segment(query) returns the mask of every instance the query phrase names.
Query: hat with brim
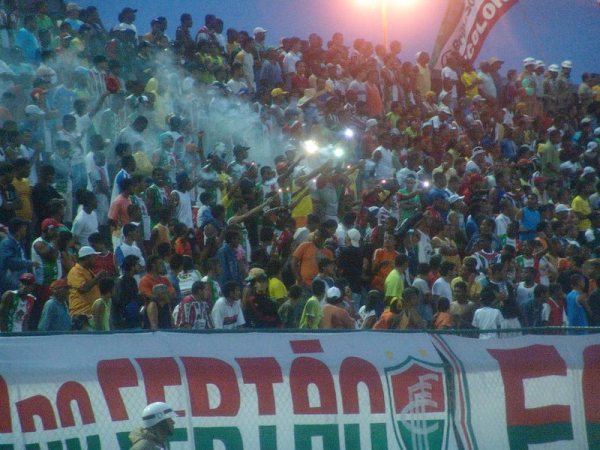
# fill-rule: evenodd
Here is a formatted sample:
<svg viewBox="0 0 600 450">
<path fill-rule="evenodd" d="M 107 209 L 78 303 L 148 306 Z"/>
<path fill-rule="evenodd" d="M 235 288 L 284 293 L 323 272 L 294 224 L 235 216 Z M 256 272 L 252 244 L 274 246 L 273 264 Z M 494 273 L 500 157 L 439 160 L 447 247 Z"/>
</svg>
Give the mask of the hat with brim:
<svg viewBox="0 0 600 450">
<path fill-rule="evenodd" d="M 571 208 L 564 204 L 557 204 L 555 207 L 554 212 L 556 213 L 560 213 L 567 212 L 571 211 Z"/>
<path fill-rule="evenodd" d="M 486 153 L 485 149 L 482 147 L 475 147 L 472 152 L 472 158 L 477 157 L 475 156 L 481 155 Z"/>
<path fill-rule="evenodd" d="M 97 252 L 90 246 L 83 246 L 79 249 L 78 256 L 79 258 L 83 258 L 94 255 L 99 255 L 100 253 L 101 252 Z"/>
<path fill-rule="evenodd" d="M 297 104 L 299 108 L 300 107 L 301 107 L 307 103 L 317 97 L 317 93 L 315 88 L 308 88 L 304 90 L 304 96 L 299 99 Z"/>
</svg>

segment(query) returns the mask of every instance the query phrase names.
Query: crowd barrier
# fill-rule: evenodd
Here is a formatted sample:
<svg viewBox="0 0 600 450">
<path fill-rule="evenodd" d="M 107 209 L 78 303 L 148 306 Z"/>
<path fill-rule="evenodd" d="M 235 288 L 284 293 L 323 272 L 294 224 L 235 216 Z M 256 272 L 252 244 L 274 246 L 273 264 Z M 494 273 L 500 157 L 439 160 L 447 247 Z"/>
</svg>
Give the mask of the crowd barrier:
<svg viewBox="0 0 600 450">
<path fill-rule="evenodd" d="M 362 332 L 221 332 L 199 333 L 166 332 L 0 336 L 0 450 L 69 450 L 130 449 L 129 431 L 141 425 L 141 411 L 149 402 L 167 401 L 177 413 L 175 432 L 171 440 L 170 449 L 282 450 L 439 449 L 600 449 L 600 333 L 565 336 L 542 334 L 496 339 L 475 339 L 444 333 Z"/>
</svg>

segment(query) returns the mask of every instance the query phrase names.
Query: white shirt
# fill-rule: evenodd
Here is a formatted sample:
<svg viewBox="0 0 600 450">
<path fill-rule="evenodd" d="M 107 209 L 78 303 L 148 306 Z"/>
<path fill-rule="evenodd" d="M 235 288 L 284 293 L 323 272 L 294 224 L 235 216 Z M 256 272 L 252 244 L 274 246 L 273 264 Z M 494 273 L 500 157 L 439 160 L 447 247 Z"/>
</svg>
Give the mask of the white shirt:
<svg viewBox="0 0 600 450">
<path fill-rule="evenodd" d="M 73 221 L 72 230 L 73 235 L 77 237 L 78 241 L 81 246 L 90 246 L 88 239 L 91 234 L 98 231 L 98 227 L 99 225 L 97 215 L 95 210 L 88 214 L 82 207 Z"/>
<path fill-rule="evenodd" d="M 446 79 L 450 79 L 455 81 L 459 80 L 457 72 L 447 66 L 445 66 L 442 70 L 441 72 L 442 80 Z M 457 89 L 455 84 L 450 92 L 451 98 L 457 98 Z"/>
<path fill-rule="evenodd" d="M 497 309 L 485 306 L 476 310 L 473 317 L 472 326 L 481 330 L 497 329 L 501 327 L 503 319 L 501 312 Z M 480 333 L 479 339 L 488 339 L 498 337 L 497 333 Z"/>
<path fill-rule="evenodd" d="M 291 51 L 285 54 L 283 61 L 283 73 L 286 74 L 292 73 L 296 73 L 296 63 L 302 59 L 302 53 L 295 53 Z"/>
<path fill-rule="evenodd" d="M 519 282 L 517 286 L 516 292 L 516 296 L 517 302 L 520 307 L 526 303 L 534 299 L 534 290 L 537 285 L 535 283 L 529 288 L 525 286 L 525 282 Z"/>
<path fill-rule="evenodd" d="M 239 300 L 234 301 L 232 305 L 225 297 L 220 297 L 215 303 L 212 310 L 211 315 L 215 328 L 216 329 L 234 329 L 240 327 L 246 323 L 240 304 Z"/>
<path fill-rule="evenodd" d="M 434 283 L 432 287 L 432 291 L 433 295 L 436 295 L 448 299 L 450 303 L 452 300 L 452 289 L 450 283 L 446 281 L 443 277 L 439 277 Z"/>
<path fill-rule="evenodd" d="M 502 213 L 500 213 L 495 219 L 496 227 L 496 231 L 495 233 L 498 237 L 507 235 L 507 228 L 510 223 L 511 223 L 511 219 L 507 216 Z"/>
<path fill-rule="evenodd" d="M 375 171 L 374 176 L 379 179 L 389 179 L 394 176 L 393 155 L 391 151 L 387 149 L 382 146 L 380 146 L 375 149 L 373 153 L 378 152 L 381 154 L 381 159 L 377 163 L 375 167 Z"/>
</svg>

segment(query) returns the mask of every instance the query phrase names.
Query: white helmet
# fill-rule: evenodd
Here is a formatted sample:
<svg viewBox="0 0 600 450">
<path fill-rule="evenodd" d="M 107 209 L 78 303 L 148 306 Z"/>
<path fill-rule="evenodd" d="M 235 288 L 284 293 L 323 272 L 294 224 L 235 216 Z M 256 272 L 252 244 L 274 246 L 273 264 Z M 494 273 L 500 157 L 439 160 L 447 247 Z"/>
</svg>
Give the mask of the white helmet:
<svg viewBox="0 0 600 450">
<path fill-rule="evenodd" d="M 142 413 L 142 418 L 145 429 L 151 427 L 169 418 L 175 418 L 176 416 L 171 407 L 167 404 L 163 402 L 155 402 L 145 407 Z"/>
</svg>

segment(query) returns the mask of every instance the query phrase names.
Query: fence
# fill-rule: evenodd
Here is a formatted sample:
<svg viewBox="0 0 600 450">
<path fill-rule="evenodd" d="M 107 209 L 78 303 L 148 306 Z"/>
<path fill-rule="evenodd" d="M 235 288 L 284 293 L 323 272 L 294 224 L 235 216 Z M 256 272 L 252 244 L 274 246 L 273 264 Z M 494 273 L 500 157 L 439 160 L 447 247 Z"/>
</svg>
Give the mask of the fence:
<svg viewBox="0 0 600 450">
<path fill-rule="evenodd" d="M 504 339 L 472 339 L 457 335 L 474 331 L 428 333 L 402 332 L 163 332 L 10 335 L 0 338 L 0 450 L 77 449 L 129 449 L 129 431 L 141 425 L 140 412 L 148 402 L 167 401 L 178 413 L 171 449 L 329 450 L 344 449 L 527 449 L 530 444 L 558 445 L 562 449 L 600 448 L 600 389 L 597 382 L 600 370 L 600 328 L 558 330 L 551 328 L 519 331 L 523 333 L 542 333 Z M 589 334 L 573 336 L 556 336 L 557 331 Z"/>
</svg>

